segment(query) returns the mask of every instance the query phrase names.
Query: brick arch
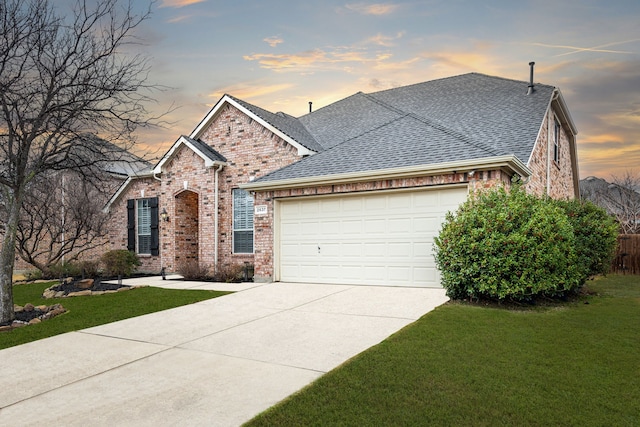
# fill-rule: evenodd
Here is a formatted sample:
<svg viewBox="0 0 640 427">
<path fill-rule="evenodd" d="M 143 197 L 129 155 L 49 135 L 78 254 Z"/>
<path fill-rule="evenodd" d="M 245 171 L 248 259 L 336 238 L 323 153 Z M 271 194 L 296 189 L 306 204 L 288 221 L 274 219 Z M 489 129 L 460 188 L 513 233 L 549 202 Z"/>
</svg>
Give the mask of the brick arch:
<svg viewBox="0 0 640 427">
<path fill-rule="evenodd" d="M 175 257 L 175 266 L 179 271 L 186 263 L 199 262 L 199 193 L 189 190 L 185 190 L 178 193 L 174 196 L 175 202 L 174 225 Z"/>
</svg>

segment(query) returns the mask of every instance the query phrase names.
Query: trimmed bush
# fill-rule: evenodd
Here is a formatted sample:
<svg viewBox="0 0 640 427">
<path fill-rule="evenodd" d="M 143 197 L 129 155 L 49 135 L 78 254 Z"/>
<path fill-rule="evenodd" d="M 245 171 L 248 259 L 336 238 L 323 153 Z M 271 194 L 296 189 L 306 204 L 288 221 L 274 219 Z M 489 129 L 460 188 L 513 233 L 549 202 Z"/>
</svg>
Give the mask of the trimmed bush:
<svg viewBox="0 0 640 427">
<path fill-rule="evenodd" d="M 65 277 L 76 277 L 80 275 L 81 271 L 78 263 L 72 262 L 65 262 L 61 263 L 57 263 L 49 266 L 48 270 L 43 271 L 43 279 L 51 279 Z"/>
<path fill-rule="evenodd" d="M 442 275 L 442 283 L 449 297 L 456 299 L 485 299 L 519 301 L 526 302 L 540 296 L 561 297 L 577 289 L 581 282 L 581 275 L 576 265 L 575 239 L 572 226 L 563 210 L 550 201 L 526 194 L 519 184 L 514 184 L 510 190 L 499 187 L 473 195 L 461 205 L 455 215 L 449 213 L 434 244 L 436 264 Z"/>
<path fill-rule="evenodd" d="M 136 267 L 142 265 L 137 255 L 130 251 L 122 249 L 124 250 L 112 250 L 102 255 L 101 260 L 104 267 L 104 274 L 108 277 L 128 277 L 135 271 Z"/>
<path fill-rule="evenodd" d="M 209 272 L 210 268 L 206 266 L 201 266 L 197 260 L 187 260 L 181 264 L 181 265 L 178 269 L 179 274 L 181 274 L 185 280 L 210 280 L 211 278 Z"/>
<path fill-rule="evenodd" d="M 587 200 L 574 199 L 554 201 L 557 205 L 564 210 L 573 227 L 576 243 L 577 266 L 582 269 L 583 278 L 582 285 L 587 278 L 602 274 L 607 274 L 610 270 L 612 262 L 616 255 L 617 239 L 619 232 L 619 227 L 614 217 L 610 215 L 602 208 Z"/>
</svg>

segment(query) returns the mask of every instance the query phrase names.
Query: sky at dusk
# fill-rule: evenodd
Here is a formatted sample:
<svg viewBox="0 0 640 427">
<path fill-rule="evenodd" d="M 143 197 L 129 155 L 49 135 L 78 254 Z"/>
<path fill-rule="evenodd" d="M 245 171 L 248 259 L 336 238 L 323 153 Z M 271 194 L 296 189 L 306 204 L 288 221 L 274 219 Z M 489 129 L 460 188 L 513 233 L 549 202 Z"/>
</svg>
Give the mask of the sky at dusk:
<svg viewBox="0 0 640 427">
<path fill-rule="evenodd" d="M 165 151 L 181 134 L 189 134 L 223 94 L 227 93 L 273 112 L 282 111 L 297 116 L 305 114 L 311 100 L 315 109 L 360 91 L 371 92 L 471 72 L 476 72 L 525 81 L 529 78 L 529 61 L 536 61 L 534 81 L 560 87 L 578 129 L 578 152 L 581 178 L 593 175 L 607 179 L 628 171 L 640 172 L 640 1 L 539 0 L 523 1 L 413 1 L 397 2 L 248 0 L 158 0 L 152 7 L 152 16 L 137 33 L 145 42 L 144 51 L 151 59 L 150 81 L 166 86 L 167 90 L 156 94 L 158 112 L 177 106 L 166 118 L 171 124 L 167 128 L 147 131 L 140 135 L 141 145 Z"/>
</svg>

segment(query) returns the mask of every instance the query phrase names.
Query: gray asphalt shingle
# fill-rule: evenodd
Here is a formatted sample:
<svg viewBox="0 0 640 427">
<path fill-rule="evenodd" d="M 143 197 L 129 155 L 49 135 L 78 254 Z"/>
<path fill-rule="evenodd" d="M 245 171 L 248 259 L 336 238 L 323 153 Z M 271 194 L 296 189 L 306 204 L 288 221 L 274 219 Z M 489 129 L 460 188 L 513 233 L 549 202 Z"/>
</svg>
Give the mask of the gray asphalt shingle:
<svg viewBox="0 0 640 427">
<path fill-rule="evenodd" d="M 282 112 L 277 113 L 273 113 L 234 97 L 230 95 L 227 95 L 247 109 L 273 126 L 305 147 L 313 151 L 318 152 L 323 151 L 324 148 L 318 143 L 314 137 L 297 118 Z"/>
<path fill-rule="evenodd" d="M 296 119 L 291 116 L 270 113 L 239 100 L 247 108 L 318 154 L 303 159 L 298 162 L 259 178 L 256 182 L 330 175 L 407 166 L 426 165 L 515 154 L 524 164 L 528 162 L 555 88 L 547 85 L 536 84 L 534 93 L 527 95 L 528 82 L 512 80 L 475 73 L 461 75 L 367 94 L 360 92 Z"/>
</svg>

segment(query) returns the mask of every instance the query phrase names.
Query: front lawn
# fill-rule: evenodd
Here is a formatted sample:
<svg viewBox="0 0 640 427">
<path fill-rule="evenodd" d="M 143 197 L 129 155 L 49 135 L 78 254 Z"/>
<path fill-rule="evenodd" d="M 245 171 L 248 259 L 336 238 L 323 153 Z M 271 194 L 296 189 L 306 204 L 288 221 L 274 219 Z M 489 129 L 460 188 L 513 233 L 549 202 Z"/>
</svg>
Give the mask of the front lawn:
<svg viewBox="0 0 640 427">
<path fill-rule="evenodd" d="M 6 332 L 0 332 L 0 349 L 13 346 L 67 332 L 78 330 L 158 311 L 189 304 L 223 295 L 229 293 L 203 290 L 178 290 L 147 287 L 134 289 L 124 292 L 94 296 L 87 296 L 51 299 L 42 299 L 42 291 L 54 283 L 40 283 L 13 286 L 14 303 L 20 305 L 31 303 L 35 305 L 52 305 L 60 302 L 68 312 L 36 325 L 32 325 Z"/>
<path fill-rule="evenodd" d="M 551 426 L 640 426 L 640 276 L 614 276 L 587 283 L 587 288 L 592 294 L 565 305 L 518 310 L 450 303 L 438 308 L 385 341 L 324 376 L 310 386 L 249 422 L 247 426 L 345 425 L 349 426 L 398 425 Z"/>
</svg>

